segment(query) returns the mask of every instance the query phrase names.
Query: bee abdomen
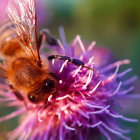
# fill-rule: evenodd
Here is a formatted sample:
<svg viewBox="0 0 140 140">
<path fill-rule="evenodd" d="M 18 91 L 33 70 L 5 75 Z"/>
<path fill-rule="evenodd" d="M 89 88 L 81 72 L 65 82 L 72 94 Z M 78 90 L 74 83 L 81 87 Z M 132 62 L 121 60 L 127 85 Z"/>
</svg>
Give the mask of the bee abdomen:
<svg viewBox="0 0 140 140">
<path fill-rule="evenodd" d="M 18 54 L 23 51 L 21 46 L 18 40 L 17 33 L 16 35 L 14 28 L 15 30 L 15 27 L 12 23 L 11 25 L 7 25 L 1 28 L 0 31 L 0 50 L 1 54 L 5 57 L 9 57 L 14 56 L 17 54 Z"/>
<path fill-rule="evenodd" d="M 22 51 L 22 47 L 21 49 L 19 42 L 17 42 L 17 39 L 10 39 L 12 40 L 5 41 L 1 43 L 0 51 L 3 55 L 7 57 L 9 56 L 11 56 L 9 57 L 14 56 Z"/>
</svg>

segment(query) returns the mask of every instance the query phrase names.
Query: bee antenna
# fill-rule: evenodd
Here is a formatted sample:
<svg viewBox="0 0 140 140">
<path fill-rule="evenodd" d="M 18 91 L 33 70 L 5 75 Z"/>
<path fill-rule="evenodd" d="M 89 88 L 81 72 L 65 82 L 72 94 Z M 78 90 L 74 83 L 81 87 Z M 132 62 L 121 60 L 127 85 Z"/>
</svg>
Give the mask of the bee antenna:
<svg viewBox="0 0 140 140">
<path fill-rule="evenodd" d="M 84 62 L 78 59 L 72 58 L 68 56 L 56 55 L 50 55 L 52 56 L 48 56 L 48 60 L 58 59 L 61 60 L 66 61 L 67 60 L 69 62 L 75 64 L 73 65 L 82 66 L 83 67 L 94 71 L 96 69 L 92 68 L 91 68 L 85 65 Z"/>
</svg>

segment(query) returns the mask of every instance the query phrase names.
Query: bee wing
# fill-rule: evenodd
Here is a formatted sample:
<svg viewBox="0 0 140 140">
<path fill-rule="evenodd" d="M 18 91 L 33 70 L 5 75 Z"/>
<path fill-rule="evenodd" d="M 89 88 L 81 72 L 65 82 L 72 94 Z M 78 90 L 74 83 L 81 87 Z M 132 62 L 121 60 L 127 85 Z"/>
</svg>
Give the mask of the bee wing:
<svg viewBox="0 0 140 140">
<path fill-rule="evenodd" d="M 39 54 L 38 46 L 37 41 L 37 26 L 36 9 L 34 0 L 11 0 L 8 5 L 7 11 L 10 18 L 13 23 L 16 27 L 15 30 L 18 37 L 17 38 L 19 42 L 25 51 L 28 55 L 33 56 L 34 59 L 38 60 L 40 59 Z"/>
</svg>

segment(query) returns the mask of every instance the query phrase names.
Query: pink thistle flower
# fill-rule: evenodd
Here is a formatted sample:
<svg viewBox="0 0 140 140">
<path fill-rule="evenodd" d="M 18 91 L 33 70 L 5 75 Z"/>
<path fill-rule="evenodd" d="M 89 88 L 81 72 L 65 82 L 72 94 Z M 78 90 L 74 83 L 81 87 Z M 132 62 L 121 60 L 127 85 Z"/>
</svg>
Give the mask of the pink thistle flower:
<svg viewBox="0 0 140 140">
<path fill-rule="evenodd" d="M 137 122 L 137 120 L 128 118 L 122 115 L 117 111 L 121 106 L 118 99 L 126 97 L 133 96 L 128 94 L 134 90 L 133 86 L 129 86 L 136 80 L 135 76 L 129 79 L 125 79 L 126 74 L 132 70 L 128 69 L 123 72 L 119 72 L 120 65 L 129 64 L 130 62 L 128 59 L 111 63 L 112 54 L 105 48 L 94 48 L 96 43 L 92 42 L 88 47 L 85 46 L 80 38 L 80 36 L 76 36 L 72 44 L 67 44 L 64 38 L 63 30 L 60 30 L 62 43 L 59 40 L 60 47 L 53 47 L 49 53 L 41 52 L 47 60 L 47 56 L 54 54 L 58 54 L 65 55 L 82 60 L 87 66 L 95 69 L 95 71 L 85 68 L 76 66 L 66 61 L 57 60 L 50 62 L 52 72 L 56 74 L 59 78 L 59 90 L 56 96 L 51 95 L 48 99 L 50 104 L 44 109 L 44 103 L 37 104 L 33 104 L 27 100 L 26 102 L 27 108 L 25 107 L 24 103 L 16 98 L 12 92 L 8 90 L 8 86 L 0 83 L 0 101 L 6 103 L 7 107 L 17 107 L 18 109 L 10 114 L 6 116 L 0 118 L 0 122 L 10 119 L 19 115 L 21 116 L 20 125 L 8 134 L 10 140 L 19 139 L 24 140 L 28 139 L 33 140 L 58 140 L 81 140 L 98 139 L 103 136 L 107 138 L 108 140 L 121 138 L 125 140 L 129 140 L 131 139 L 125 135 L 131 131 L 129 130 L 125 130 L 123 126 L 120 124 L 120 120 L 131 122 Z"/>
<path fill-rule="evenodd" d="M 51 16 L 50 10 L 49 12 L 46 2 L 45 4 L 45 0 L 34 0 L 36 1 L 36 5 L 38 6 L 36 6 L 38 21 L 38 25 L 40 25 L 40 26 L 45 23 L 47 24 Z M 9 19 L 6 13 L 6 10 L 8 3 L 10 0 L 3 0 L 5 1 L 1 0 L 0 1 L 0 14 L 1 12 L 0 17 L 0 25 L 4 24 L 8 19 L 9 21 Z"/>
<path fill-rule="evenodd" d="M 4 0 L 0 0 L 0 14 L 1 12 L 0 17 L 0 26 L 3 22 L 4 21 L 8 20 L 7 19 L 7 15 L 5 11 L 6 7 L 8 3 L 8 0 L 2 1 Z"/>
</svg>

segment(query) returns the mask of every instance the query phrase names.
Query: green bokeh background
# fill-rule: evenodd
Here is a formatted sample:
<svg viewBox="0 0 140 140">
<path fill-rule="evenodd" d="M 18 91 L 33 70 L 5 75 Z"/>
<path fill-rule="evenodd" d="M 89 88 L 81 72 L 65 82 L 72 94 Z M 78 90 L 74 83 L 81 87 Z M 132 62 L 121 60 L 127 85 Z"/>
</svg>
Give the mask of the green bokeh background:
<svg viewBox="0 0 140 140">
<path fill-rule="evenodd" d="M 132 62 L 130 66 L 134 68 L 132 73 L 140 76 L 140 17 L 140 0 L 46 0 L 46 4 L 48 5 L 48 10 L 50 14 L 49 18 L 47 23 L 40 24 L 40 28 L 44 27 L 49 28 L 54 35 L 58 37 L 58 29 L 61 25 L 65 28 L 66 37 L 68 42 L 72 41 L 74 37 L 78 34 L 80 35 L 82 39 L 89 42 L 93 41 L 93 40 L 97 42 L 97 46 L 103 46 L 110 49 L 118 59 L 122 59 L 129 58 Z M 15 118 L 10 121 L 4 122 L 0 125 L 0 140 L 4 140 L 4 130 L 10 130 L 16 126 L 17 122 Z M 131 112 L 126 115 L 136 118 L 140 118 L 140 104 L 138 98 L 131 108 Z M 133 140 L 137 140 L 140 139 L 140 123 L 135 124 L 127 123 L 126 124 L 133 127 L 132 133 L 130 135 Z M 0 108 L 1 116 L 8 113 L 10 111 L 3 108 Z M 140 89 L 140 81 L 138 80 L 136 84 L 136 93 L 139 93 Z M 128 102 L 128 104 L 132 102 Z"/>
</svg>

